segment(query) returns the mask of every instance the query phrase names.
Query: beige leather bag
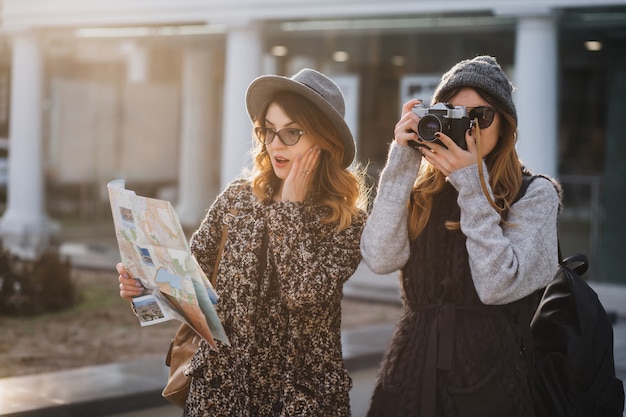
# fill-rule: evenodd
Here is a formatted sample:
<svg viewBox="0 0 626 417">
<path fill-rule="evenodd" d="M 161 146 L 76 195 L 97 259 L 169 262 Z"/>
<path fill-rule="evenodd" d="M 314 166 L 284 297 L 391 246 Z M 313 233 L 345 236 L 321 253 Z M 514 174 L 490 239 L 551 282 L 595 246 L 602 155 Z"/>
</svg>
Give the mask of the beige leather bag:
<svg viewBox="0 0 626 417">
<path fill-rule="evenodd" d="M 184 370 L 197 350 L 201 339 L 191 327 L 183 323 L 179 328 L 175 336 L 170 345 L 165 363 L 170 368 L 168 381 L 161 395 L 170 402 L 184 409 L 185 402 L 190 388 L 191 378 L 184 374 Z"/>
</svg>

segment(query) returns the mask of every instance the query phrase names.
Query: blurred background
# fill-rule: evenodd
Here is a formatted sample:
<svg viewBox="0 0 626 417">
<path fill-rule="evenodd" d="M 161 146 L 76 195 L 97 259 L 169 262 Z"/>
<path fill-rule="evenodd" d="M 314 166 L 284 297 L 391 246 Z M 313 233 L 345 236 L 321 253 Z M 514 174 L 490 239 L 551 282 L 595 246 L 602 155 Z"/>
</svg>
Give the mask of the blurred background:
<svg viewBox="0 0 626 417">
<path fill-rule="evenodd" d="M 22 256 L 35 256 L 66 228 L 78 222 L 109 227 L 110 219 L 106 183 L 119 177 L 140 194 L 172 201 L 185 228 L 194 229 L 219 191 L 247 165 L 252 129 L 244 105 L 245 88 L 254 77 L 269 73 L 290 76 L 305 66 L 327 72 L 341 87 L 347 99 L 347 118 L 357 140 L 357 160 L 368 165 L 372 183 L 376 182 L 403 102 L 413 96 L 428 101 L 441 74 L 459 60 L 482 54 L 494 55 L 517 87 L 515 98 L 520 120 L 518 151 L 528 168 L 558 177 L 565 186 L 565 208 L 560 223 L 563 253 L 586 252 L 591 258 L 590 279 L 626 285 L 626 278 L 620 272 L 620 256 L 626 247 L 626 224 L 622 217 L 626 194 L 624 118 L 626 114 L 626 0 L 487 0 L 440 2 L 420 0 L 344 0 L 340 2 L 325 0 L 229 0 L 3 0 L 0 4 L 0 174 L 1 203 L 0 236 L 8 249 Z"/>
</svg>

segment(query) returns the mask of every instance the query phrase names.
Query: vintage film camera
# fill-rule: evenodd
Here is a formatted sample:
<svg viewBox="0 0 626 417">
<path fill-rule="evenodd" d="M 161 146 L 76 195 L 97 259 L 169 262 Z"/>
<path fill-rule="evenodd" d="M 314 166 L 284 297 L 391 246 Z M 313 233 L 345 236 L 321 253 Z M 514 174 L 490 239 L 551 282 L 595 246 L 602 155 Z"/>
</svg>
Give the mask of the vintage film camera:
<svg viewBox="0 0 626 417">
<path fill-rule="evenodd" d="M 434 135 L 437 131 L 445 134 L 451 138 L 460 148 L 467 150 L 467 145 L 465 139 L 465 132 L 471 127 L 471 121 L 464 106 L 453 106 L 447 103 L 437 103 L 430 108 L 420 104 L 413 107 L 412 111 L 420 117 L 417 134 L 425 142 L 437 143 L 443 146 L 446 146 Z M 419 146 L 426 146 L 414 141 L 410 141 L 409 145 L 417 150 Z"/>
</svg>

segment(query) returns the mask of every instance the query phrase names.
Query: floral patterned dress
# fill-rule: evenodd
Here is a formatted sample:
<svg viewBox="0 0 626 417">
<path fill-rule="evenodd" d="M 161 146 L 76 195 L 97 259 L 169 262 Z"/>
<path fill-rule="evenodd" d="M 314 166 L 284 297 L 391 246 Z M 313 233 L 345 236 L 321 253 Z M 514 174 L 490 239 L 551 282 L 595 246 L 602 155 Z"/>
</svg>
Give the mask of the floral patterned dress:
<svg viewBox="0 0 626 417">
<path fill-rule="evenodd" d="M 208 276 L 212 271 L 221 234 L 223 218 L 228 217 L 229 233 L 217 274 L 216 289 L 220 298 L 216 310 L 229 336 L 231 347 L 218 341 L 219 353 L 203 343 L 186 371 L 193 379 L 184 414 L 189 417 L 204 416 L 350 416 L 349 394 L 352 384 L 343 362 L 341 340 L 341 304 L 343 285 L 356 269 L 361 259 L 359 244 L 366 213 L 360 212 L 349 227 L 338 233 L 334 225 L 321 223 L 328 209 L 317 205 L 290 202 L 278 203 L 263 202 L 256 198 L 247 180 L 235 180 L 215 201 L 203 222 L 191 239 L 191 250 Z M 234 217 L 228 214 L 232 208 L 238 212 Z"/>
</svg>

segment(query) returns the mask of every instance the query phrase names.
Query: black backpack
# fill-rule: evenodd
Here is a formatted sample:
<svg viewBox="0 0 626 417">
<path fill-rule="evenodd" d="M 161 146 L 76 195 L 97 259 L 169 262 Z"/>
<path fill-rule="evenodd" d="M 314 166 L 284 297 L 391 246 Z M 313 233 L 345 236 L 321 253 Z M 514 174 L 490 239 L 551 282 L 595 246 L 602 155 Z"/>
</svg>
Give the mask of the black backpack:
<svg viewBox="0 0 626 417">
<path fill-rule="evenodd" d="M 563 260 L 559 246 L 559 269 L 554 279 L 544 290 L 529 326 L 525 326 L 526 349 L 530 346 L 533 360 L 529 374 L 530 388 L 538 417 L 585 417 L 590 416 L 621 417 L 624 409 L 624 390 L 622 381 L 615 376 L 612 322 L 594 291 L 581 276 L 587 271 L 588 261 L 586 255 L 576 254 Z M 530 182 L 539 176 L 525 176 L 520 194 L 524 193 Z M 537 294 L 527 297 L 532 309 L 536 304 Z"/>
<path fill-rule="evenodd" d="M 621 417 L 624 409 L 624 391 L 622 381 L 615 377 L 612 323 L 595 292 L 581 276 L 587 269 L 587 258 L 583 255 L 577 254 L 563 260 L 554 280 L 546 288 L 530 325 L 530 329 L 534 346 L 534 365 L 529 377 L 531 391 L 538 416 L 562 417 L 592 416 Z"/>
</svg>

